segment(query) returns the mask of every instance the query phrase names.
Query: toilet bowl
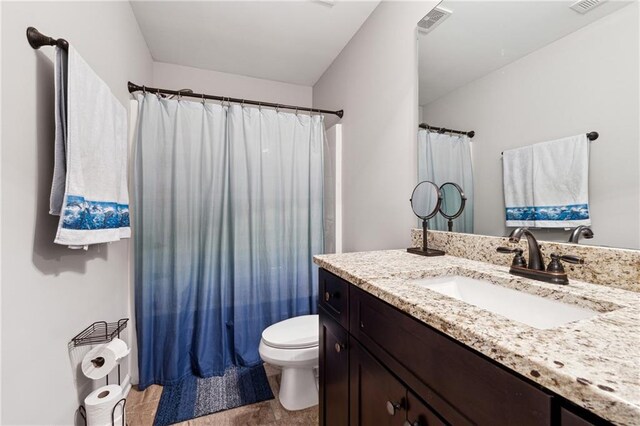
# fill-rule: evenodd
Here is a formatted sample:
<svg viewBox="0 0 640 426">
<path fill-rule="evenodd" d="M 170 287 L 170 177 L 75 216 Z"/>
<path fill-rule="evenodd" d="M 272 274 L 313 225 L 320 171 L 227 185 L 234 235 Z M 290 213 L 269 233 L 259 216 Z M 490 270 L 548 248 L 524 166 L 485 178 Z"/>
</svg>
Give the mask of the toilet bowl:
<svg viewBox="0 0 640 426">
<path fill-rule="evenodd" d="M 260 355 L 263 361 L 282 369 L 279 397 L 281 403 L 284 408 L 291 411 L 303 409 L 318 404 L 318 387 L 315 372 L 318 365 L 319 351 L 318 344 L 319 340 L 319 324 L 318 315 L 306 315 L 292 318 L 279 322 L 270 326 L 263 331 L 259 349 Z"/>
</svg>

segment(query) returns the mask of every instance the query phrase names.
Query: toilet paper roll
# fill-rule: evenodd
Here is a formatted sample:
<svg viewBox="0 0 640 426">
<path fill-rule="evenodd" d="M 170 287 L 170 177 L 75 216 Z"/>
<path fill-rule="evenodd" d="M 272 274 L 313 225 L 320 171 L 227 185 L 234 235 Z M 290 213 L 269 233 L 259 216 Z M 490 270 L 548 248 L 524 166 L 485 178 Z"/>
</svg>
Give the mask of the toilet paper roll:
<svg viewBox="0 0 640 426">
<path fill-rule="evenodd" d="M 87 353 L 83 359 L 81 367 L 83 374 L 87 377 L 95 380 L 102 378 L 109 374 L 117 364 L 124 356 L 128 355 L 130 351 L 126 344 L 123 340 L 117 338 L 106 344 L 98 345 Z"/>
<path fill-rule="evenodd" d="M 97 389 L 84 399 L 87 419 L 87 426 L 108 426 L 112 424 L 112 413 L 114 408 L 123 397 L 123 389 L 118 385 L 107 385 Z M 122 424 L 122 419 L 124 415 L 124 406 L 121 402 L 115 409 L 114 417 L 116 426 Z"/>
</svg>

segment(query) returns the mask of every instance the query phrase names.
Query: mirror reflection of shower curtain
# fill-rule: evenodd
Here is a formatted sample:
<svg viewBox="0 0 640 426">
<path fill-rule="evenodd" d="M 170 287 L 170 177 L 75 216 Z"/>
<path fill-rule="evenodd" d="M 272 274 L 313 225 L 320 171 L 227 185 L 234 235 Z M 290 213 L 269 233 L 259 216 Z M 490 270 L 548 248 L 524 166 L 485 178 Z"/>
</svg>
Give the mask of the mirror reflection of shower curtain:
<svg viewBox="0 0 640 426">
<path fill-rule="evenodd" d="M 273 323 L 298 315 L 311 314 L 317 312 L 317 269 L 312 263 L 312 256 L 323 252 L 323 147 L 325 136 L 323 117 L 238 106 L 223 107 L 218 104 L 161 99 L 154 94 L 138 95 L 140 108 L 136 147 L 134 220 L 135 226 L 135 296 L 140 389 L 155 384 L 169 385 L 191 376 L 206 377 L 223 374 L 230 366 L 249 366 L 262 364 L 258 351 L 262 330 Z"/>
<path fill-rule="evenodd" d="M 467 199 L 463 214 L 453 221 L 453 232 L 473 233 L 473 214 L 474 202 L 473 177 L 470 140 L 466 135 L 459 135 L 443 134 L 420 129 L 418 133 L 418 182 L 428 180 L 434 182 L 439 186 L 447 182 L 457 183 L 463 190 Z M 447 231 L 447 219 L 439 214 L 428 222 L 430 229 Z M 443 204 L 447 202 L 444 198 Z"/>
</svg>

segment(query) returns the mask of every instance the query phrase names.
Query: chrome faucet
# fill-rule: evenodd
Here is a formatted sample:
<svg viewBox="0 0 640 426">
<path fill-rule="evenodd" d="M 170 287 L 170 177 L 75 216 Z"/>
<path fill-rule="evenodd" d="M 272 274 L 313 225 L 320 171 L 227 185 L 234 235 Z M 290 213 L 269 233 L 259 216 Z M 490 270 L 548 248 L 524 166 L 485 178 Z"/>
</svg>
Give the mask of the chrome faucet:
<svg viewBox="0 0 640 426">
<path fill-rule="evenodd" d="M 525 227 L 520 227 L 513 230 L 509 237 L 509 241 L 513 243 L 518 243 L 523 235 L 526 237 L 528 245 L 528 265 L 522 257 L 522 248 L 497 247 L 497 251 L 501 253 L 516 253 L 509 271 L 512 274 L 541 281 L 558 284 L 568 284 L 568 276 L 562 265 L 561 261 L 577 264 L 584 264 L 583 258 L 571 255 L 565 255 L 551 254 L 551 261 L 545 269 L 542 257 L 540 246 L 533 234 Z"/>
<path fill-rule="evenodd" d="M 588 239 L 594 238 L 594 234 L 592 230 L 589 226 L 581 225 L 574 228 L 569 238 L 568 242 L 578 244 L 581 237 Z"/>
<path fill-rule="evenodd" d="M 525 227 L 520 227 L 513 230 L 509 236 L 509 241 L 513 243 L 518 243 L 523 235 L 526 237 L 528 246 L 528 269 L 545 271 L 539 244 L 533 234 Z"/>
</svg>

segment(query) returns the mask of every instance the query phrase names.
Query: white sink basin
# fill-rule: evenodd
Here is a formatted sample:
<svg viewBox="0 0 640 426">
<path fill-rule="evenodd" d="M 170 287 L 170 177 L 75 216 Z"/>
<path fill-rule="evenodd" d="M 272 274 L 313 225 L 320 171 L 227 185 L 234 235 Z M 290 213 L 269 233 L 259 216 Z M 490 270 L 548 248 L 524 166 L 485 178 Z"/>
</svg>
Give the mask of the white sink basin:
<svg viewBox="0 0 640 426">
<path fill-rule="evenodd" d="M 421 279 L 412 281 L 412 283 L 462 301 L 518 322 L 540 329 L 549 329 L 579 320 L 594 317 L 598 312 L 508 288 L 485 281 L 461 276 L 445 276 L 441 277 Z"/>
</svg>

